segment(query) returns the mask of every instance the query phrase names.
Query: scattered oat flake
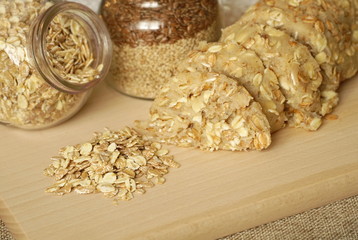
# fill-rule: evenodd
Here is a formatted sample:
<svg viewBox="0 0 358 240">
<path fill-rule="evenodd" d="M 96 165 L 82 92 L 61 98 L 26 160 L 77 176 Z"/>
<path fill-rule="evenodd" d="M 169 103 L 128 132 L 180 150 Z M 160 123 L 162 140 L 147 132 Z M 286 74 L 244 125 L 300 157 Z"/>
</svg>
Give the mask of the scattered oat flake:
<svg viewBox="0 0 358 240">
<path fill-rule="evenodd" d="M 339 118 L 339 116 L 334 114 L 329 114 L 325 116 L 325 119 L 328 120 L 338 120 Z"/>
<path fill-rule="evenodd" d="M 61 195 L 73 192 L 80 194 L 103 193 L 105 197 L 114 199 L 115 204 L 123 200 L 130 200 L 134 197 L 133 193 L 138 193 L 142 194 L 146 192 L 146 188 L 152 187 L 156 184 L 162 184 L 166 181 L 164 177 L 169 171 L 169 167 L 179 168 L 180 164 L 174 161 L 174 157 L 170 155 L 168 150 L 162 148 L 161 144 L 156 142 L 150 141 L 133 129 L 128 127 L 118 131 L 112 131 L 107 129 L 103 132 L 94 134 L 94 138 L 89 142 L 72 146 L 67 146 L 60 149 L 59 155 L 51 158 L 52 164 L 44 170 L 44 175 L 55 178 L 56 182 L 51 186 L 47 188 L 46 192 Z"/>
</svg>

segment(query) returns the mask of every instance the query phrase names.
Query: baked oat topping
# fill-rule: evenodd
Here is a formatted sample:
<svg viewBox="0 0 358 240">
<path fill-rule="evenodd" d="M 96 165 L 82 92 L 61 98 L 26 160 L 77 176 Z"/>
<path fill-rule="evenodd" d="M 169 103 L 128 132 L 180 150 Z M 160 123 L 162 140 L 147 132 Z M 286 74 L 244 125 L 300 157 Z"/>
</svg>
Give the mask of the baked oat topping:
<svg viewBox="0 0 358 240">
<path fill-rule="evenodd" d="M 260 58 L 263 62 L 266 68 L 270 68 L 276 75 L 279 81 L 280 88 L 286 99 L 286 112 L 289 117 L 289 125 L 295 127 L 303 128 L 309 130 L 317 130 L 320 126 L 322 122 L 320 112 L 322 108 L 321 101 L 320 87 L 322 82 L 321 70 L 318 64 L 311 54 L 306 46 L 297 42 L 284 32 L 268 26 L 257 24 L 249 24 L 245 25 L 235 24 L 223 30 L 223 34 L 221 40 L 223 42 L 236 42 L 246 48 L 254 51 Z"/>
<path fill-rule="evenodd" d="M 151 107 L 149 121 L 137 122 L 139 128 L 143 129 L 144 133 L 162 142 L 184 147 L 196 147 L 208 151 L 223 150 L 239 151 L 248 150 L 262 150 L 268 148 L 271 142 L 270 126 L 266 117 L 263 113 L 261 106 L 257 103 L 243 86 L 238 85 L 237 81 L 217 73 L 193 72 L 179 73 L 163 88 Z"/>
<path fill-rule="evenodd" d="M 335 92 L 335 94 L 326 94 L 322 95 L 322 104 L 321 115 L 325 115 L 333 111 L 333 109 L 338 103 L 338 96 L 337 91 L 340 82 L 354 76 L 358 69 L 358 46 L 355 40 L 355 33 L 358 28 L 357 21 L 357 12 L 354 11 L 357 1 L 345 0 L 310 0 L 302 1 L 294 0 L 290 1 L 284 0 L 263 0 L 252 6 L 243 16 L 239 21 L 239 24 L 244 25 L 252 22 L 267 25 L 284 31 L 300 43 L 308 46 L 310 50 L 322 69 L 323 81 L 320 88 L 321 92 Z"/>
<path fill-rule="evenodd" d="M 200 72 L 215 72 L 223 74 L 238 81 L 238 83 L 244 86 L 254 98 L 262 107 L 271 127 L 271 132 L 277 131 L 284 127 L 287 119 L 284 109 L 285 98 L 280 89 L 277 77 L 271 69 L 265 67 L 261 60 L 256 53 L 241 46 L 234 42 L 222 43 L 223 42 L 211 43 L 202 42 L 199 47 L 192 51 L 179 67 L 179 71 Z"/>
</svg>

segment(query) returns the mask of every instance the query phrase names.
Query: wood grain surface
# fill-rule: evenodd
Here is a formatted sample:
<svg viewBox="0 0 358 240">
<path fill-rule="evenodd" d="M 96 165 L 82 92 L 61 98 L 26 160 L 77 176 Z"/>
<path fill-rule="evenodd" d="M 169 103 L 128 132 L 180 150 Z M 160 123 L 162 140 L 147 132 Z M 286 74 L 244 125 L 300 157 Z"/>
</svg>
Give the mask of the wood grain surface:
<svg viewBox="0 0 358 240">
<path fill-rule="evenodd" d="M 104 85 L 97 89 L 88 103 L 75 117 L 60 126 L 40 131 L 25 131 L 0 125 L 0 217 L 10 229 L 17 240 L 26 239 L 41 240 L 78 239 L 214 239 L 277 219 L 291 215 L 338 200 L 358 194 L 358 78 L 345 82 L 340 89 L 341 103 L 334 113 L 338 115 L 340 119 L 327 121 L 318 132 L 308 132 L 297 129 L 285 129 L 273 135 L 273 144 L 268 150 L 261 152 L 220 152 L 210 153 L 197 150 L 171 147 L 172 152 L 183 167 L 171 171 L 165 184 L 149 189 L 145 196 L 138 195 L 131 201 L 115 206 L 108 200 L 99 195 L 91 195 L 87 196 L 72 194 L 60 197 L 44 193 L 44 189 L 52 183 L 52 179 L 43 176 L 42 171 L 50 162 L 49 158 L 57 153 L 58 149 L 63 146 L 83 142 L 91 138 L 94 131 L 100 131 L 105 127 L 116 129 L 132 124 L 133 120 L 146 118 L 151 102 L 135 99 L 121 95 Z"/>
</svg>

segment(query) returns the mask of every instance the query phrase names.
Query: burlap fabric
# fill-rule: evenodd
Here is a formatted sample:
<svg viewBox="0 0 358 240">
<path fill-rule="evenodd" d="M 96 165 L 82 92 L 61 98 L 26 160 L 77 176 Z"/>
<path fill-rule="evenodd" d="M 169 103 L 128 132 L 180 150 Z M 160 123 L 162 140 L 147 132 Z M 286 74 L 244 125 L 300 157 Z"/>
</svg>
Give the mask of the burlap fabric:
<svg viewBox="0 0 358 240">
<path fill-rule="evenodd" d="M 5 226 L 3 222 L 0 219 L 0 240 L 14 240 L 11 234 Z"/>
<path fill-rule="evenodd" d="M 248 230 L 220 239 L 221 240 L 247 240 L 251 239 L 260 240 L 309 240 L 313 239 L 326 240 L 358 240 L 358 196 L 336 202 L 323 207 L 283 219 Z"/>
<path fill-rule="evenodd" d="M 280 220 L 251 229 L 220 239 L 221 240 L 275 240 L 309 240 L 313 239 L 328 240 L 358 240 L 358 196 L 336 202 L 329 205 L 300 214 Z M 14 240 L 4 225 L 0 219 L 0 240 Z"/>
</svg>

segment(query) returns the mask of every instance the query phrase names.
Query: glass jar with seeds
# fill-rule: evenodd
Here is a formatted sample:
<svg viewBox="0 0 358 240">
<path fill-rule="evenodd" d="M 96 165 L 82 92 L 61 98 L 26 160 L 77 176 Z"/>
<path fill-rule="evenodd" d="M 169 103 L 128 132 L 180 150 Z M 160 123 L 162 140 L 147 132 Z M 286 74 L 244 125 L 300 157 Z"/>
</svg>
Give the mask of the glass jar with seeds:
<svg viewBox="0 0 358 240">
<path fill-rule="evenodd" d="M 150 1 L 144 0 L 104 0 L 102 7 L 102 16 L 108 27 L 114 44 L 113 60 L 109 75 L 107 79 L 111 86 L 122 93 L 140 98 L 151 99 L 155 98 L 156 94 L 163 84 L 169 80 L 176 72 L 176 68 L 180 61 L 192 50 L 197 46 L 200 41 L 216 41 L 220 36 L 220 25 L 218 19 L 219 17 L 217 0 L 154 0 Z"/>
<path fill-rule="evenodd" d="M 108 72 L 111 60 L 111 39 L 102 20 L 88 8 L 80 4 L 67 2 L 62 2 L 55 4 L 50 1 L 36 0 L 0 0 L 0 122 L 8 125 L 26 129 L 39 129 L 49 127 L 64 121 L 74 115 L 85 103 L 93 87 L 103 79 Z"/>
</svg>

